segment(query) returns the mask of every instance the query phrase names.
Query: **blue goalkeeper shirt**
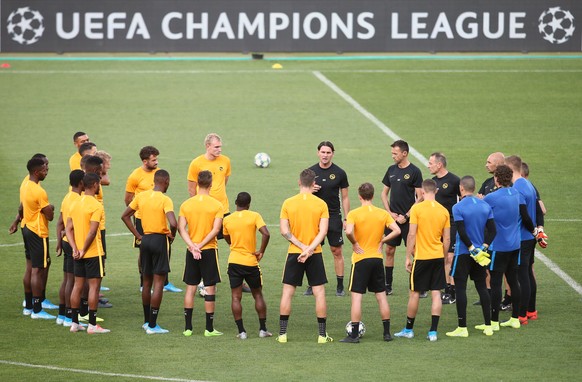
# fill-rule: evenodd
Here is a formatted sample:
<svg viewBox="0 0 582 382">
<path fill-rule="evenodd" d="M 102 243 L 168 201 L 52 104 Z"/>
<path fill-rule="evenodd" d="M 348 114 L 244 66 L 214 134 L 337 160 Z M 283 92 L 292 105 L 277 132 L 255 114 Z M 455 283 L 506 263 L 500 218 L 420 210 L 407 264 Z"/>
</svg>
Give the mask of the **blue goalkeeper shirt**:
<svg viewBox="0 0 582 382">
<path fill-rule="evenodd" d="M 515 181 L 513 186 L 524 198 L 528 214 L 535 226 L 536 223 L 536 214 L 537 194 L 536 190 L 530 181 L 524 178 L 520 178 Z M 528 231 L 522 223 L 520 231 L 522 241 L 535 239 L 532 232 Z"/>
<path fill-rule="evenodd" d="M 467 235 L 475 247 L 481 246 L 484 242 L 484 234 L 487 220 L 494 218 L 492 209 L 486 202 L 474 196 L 466 196 L 459 202 L 452 207 L 454 221 L 457 222 L 463 221 Z M 459 233 L 456 233 L 455 256 L 469 253 L 468 249 L 461 239 Z"/>
<path fill-rule="evenodd" d="M 491 206 L 496 226 L 497 233 L 489 249 L 495 251 L 509 252 L 510 251 L 519 250 L 521 245 L 521 235 L 520 231 L 521 227 L 520 204 L 525 204 L 523 197 L 514 187 L 503 187 L 485 196 L 484 200 Z"/>
</svg>

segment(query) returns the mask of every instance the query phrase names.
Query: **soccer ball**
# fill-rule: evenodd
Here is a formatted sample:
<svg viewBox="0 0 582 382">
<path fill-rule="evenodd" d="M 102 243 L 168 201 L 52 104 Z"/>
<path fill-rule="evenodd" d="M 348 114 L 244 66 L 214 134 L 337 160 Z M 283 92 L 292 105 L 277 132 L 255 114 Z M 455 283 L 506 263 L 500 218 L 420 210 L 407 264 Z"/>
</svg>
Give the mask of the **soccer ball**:
<svg viewBox="0 0 582 382">
<path fill-rule="evenodd" d="M 268 167 L 271 161 L 271 159 L 269 155 L 261 152 L 262 153 L 257 153 L 254 158 L 254 163 L 257 167 L 264 168 Z"/>
<path fill-rule="evenodd" d="M 574 17 L 570 11 L 561 9 L 561 7 L 552 7 L 543 12 L 540 16 L 539 19 L 538 29 L 543 38 L 553 44 L 561 44 L 566 42 L 573 36 L 575 28 L 574 23 Z"/>
<path fill-rule="evenodd" d="M 359 338 L 362 338 L 364 335 L 366 331 L 366 328 L 363 322 L 361 321 L 360 321 L 358 330 L 358 334 Z M 352 331 L 352 323 L 350 320 L 346 325 L 345 329 L 348 336 L 350 336 Z"/>
<path fill-rule="evenodd" d="M 13 40 L 22 45 L 30 45 L 36 43 L 44 33 L 43 17 L 38 11 L 30 9 L 29 7 L 22 7 L 24 8 L 19 8 L 8 16 L 7 23 L 7 32 Z"/>
</svg>

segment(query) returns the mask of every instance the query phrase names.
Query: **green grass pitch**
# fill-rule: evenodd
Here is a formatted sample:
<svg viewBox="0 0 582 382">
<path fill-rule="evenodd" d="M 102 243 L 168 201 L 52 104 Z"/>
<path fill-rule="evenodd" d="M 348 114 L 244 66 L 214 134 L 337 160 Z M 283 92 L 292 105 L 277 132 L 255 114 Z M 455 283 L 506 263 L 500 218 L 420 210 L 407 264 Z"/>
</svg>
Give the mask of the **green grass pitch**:
<svg viewBox="0 0 582 382">
<path fill-rule="evenodd" d="M 142 312 L 135 252 L 121 220 L 125 182 L 130 172 L 141 164 L 137 153 L 142 146 L 155 145 L 160 151 L 160 166 L 171 173 L 170 195 L 177 210 L 187 196 L 186 171 L 191 160 L 204 151 L 203 140 L 208 131 L 223 136 L 223 153 L 232 159 L 233 172 L 227 188 L 232 206 L 237 192 L 248 191 L 253 197 L 252 209 L 261 212 L 273 236 L 262 263 L 270 331 L 277 332 L 280 280 L 287 243 L 278 233 L 278 216 L 282 200 L 296 193 L 299 171 L 317 162 L 316 147 L 321 140 L 331 140 L 336 147 L 335 162 L 348 172 L 352 207 L 358 206 L 356 187 L 367 180 L 376 186 L 375 204 L 380 206 L 381 179 L 390 163 L 390 137 L 317 77 L 317 71 L 427 158 L 433 151 L 442 151 L 448 156 L 449 170 L 460 176 L 472 174 L 480 184 L 488 175 L 483 164 L 492 151 L 521 155 L 530 165 L 531 177 L 549 211 L 545 221 L 550 245 L 543 253 L 577 283 L 582 283 L 582 216 L 579 204 L 582 142 L 582 59 L 549 58 L 458 59 L 307 61 L 281 61 L 284 69 L 272 70 L 273 61 L 214 62 L 66 61 L 14 61 L 0 57 L 12 67 L 0 69 L 0 174 L 0 259 L 0 380 L 136 381 L 136 376 L 217 381 L 264 380 L 515 380 L 575 380 L 581 373 L 582 296 L 540 261 L 536 262 L 540 319 L 519 330 L 505 329 L 489 338 L 471 328 L 481 322 L 481 309 L 468 304 L 469 339 L 447 338 L 444 333 L 457 327 L 455 305 L 444 306 L 436 344 L 424 339 L 430 324 L 430 302 L 422 299 L 413 340 L 382 341 L 382 327 L 374 297 L 365 295 L 363 319 L 368 330 L 360 345 L 316 344 L 317 326 L 312 298 L 303 296 L 300 287 L 293 301 L 288 344 L 258 338 L 258 323 L 250 295 L 243 296 L 244 320 L 250 339 L 240 342 L 230 309 L 230 294 L 226 275 L 227 245 L 221 241 L 219 250 L 223 282 L 218 288 L 215 326 L 226 334 L 218 338 L 205 338 L 202 299 L 195 298 L 194 336 L 183 338 L 182 294 L 165 293 L 158 322 L 171 333 L 161 336 L 146 336 L 141 328 Z M 68 159 L 73 152 L 72 133 L 85 130 L 98 145 L 112 155 L 111 186 L 105 189 L 109 259 L 104 284 L 112 289 L 106 294 L 115 307 L 98 311 L 112 333 L 101 336 L 75 335 L 51 322 L 37 322 L 21 315 L 23 254 L 21 234 L 7 235 L 18 204 L 18 187 L 26 172 L 25 163 L 36 151 L 48 155 L 51 167 L 44 185 L 54 206 L 59 206 L 67 189 Z M 350 308 L 349 297 L 336 298 L 332 256 L 324 247 L 328 277 L 328 333 L 337 340 L 342 339 Z M 405 324 L 407 288 L 402 247 L 397 251 L 394 295 L 390 297 L 393 333 Z M 62 260 L 56 257 L 51 240 L 52 265 L 47 296 L 56 303 L 62 274 Z M 180 288 L 185 248 L 180 238 L 173 245 L 171 280 Z M 255 168 L 252 161 L 256 152 L 269 152 L 272 162 L 268 169 Z M 351 245 L 343 247 L 348 275 Z M 419 160 L 412 158 L 428 178 L 429 172 Z M 478 298 L 473 288 L 469 289 L 469 303 Z M 18 363 L 55 367 L 35 369 Z M 49 225 L 54 239 L 55 221 Z"/>
</svg>

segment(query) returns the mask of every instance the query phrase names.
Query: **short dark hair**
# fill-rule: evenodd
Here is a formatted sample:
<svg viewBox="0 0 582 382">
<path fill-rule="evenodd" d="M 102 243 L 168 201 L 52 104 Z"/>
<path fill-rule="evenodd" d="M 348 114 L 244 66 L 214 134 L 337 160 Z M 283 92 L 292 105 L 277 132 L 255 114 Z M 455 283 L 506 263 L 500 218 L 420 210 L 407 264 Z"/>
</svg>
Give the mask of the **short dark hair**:
<svg viewBox="0 0 582 382">
<path fill-rule="evenodd" d="M 525 162 L 522 161 L 521 168 L 521 172 L 524 177 L 528 177 L 529 175 L 529 165 Z"/>
<path fill-rule="evenodd" d="M 209 188 L 211 186 L 212 182 L 212 172 L 207 170 L 204 170 L 198 173 L 198 183 L 199 187 L 205 188 Z"/>
<path fill-rule="evenodd" d="M 251 202 L 251 196 L 249 193 L 245 192 L 240 192 L 237 196 L 236 200 L 235 201 L 235 205 L 242 208 L 247 208 L 250 206 Z"/>
<path fill-rule="evenodd" d="M 516 155 L 512 155 L 505 158 L 505 164 L 510 167 L 513 171 L 517 171 L 521 172 L 522 165 L 522 161 L 520 157 Z"/>
<path fill-rule="evenodd" d="M 151 155 L 157 156 L 160 154 L 159 153 L 158 149 L 153 146 L 145 146 L 140 150 L 139 154 L 141 161 L 149 159 Z"/>
<path fill-rule="evenodd" d="M 169 175 L 168 171 L 162 169 L 158 169 L 154 175 L 154 182 L 155 184 L 159 184 L 164 182 L 170 179 L 170 175 Z"/>
<path fill-rule="evenodd" d="M 30 174 L 31 174 L 40 169 L 45 165 L 45 163 L 44 159 L 37 157 L 32 157 L 27 163 L 27 169 L 29 173 Z"/>
<path fill-rule="evenodd" d="M 437 185 L 435 181 L 432 179 L 424 179 L 422 183 L 422 189 L 426 192 L 432 193 L 436 193 L 437 189 Z"/>
<path fill-rule="evenodd" d="M 69 178 L 71 187 L 78 187 L 83 180 L 83 179 L 85 175 L 84 171 L 77 169 L 70 172 Z"/>
<path fill-rule="evenodd" d="M 84 168 L 86 173 L 94 173 L 101 172 L 103 161 L 100 157 L 88 155 L 86 160 L 85 158 L 85 163 Z"/>
<path fill-rule="evenodd" d="M 403 140 L 397 140 L 391 144 L 391 147 L 394 148 L 399 147 L 402 152 L 407 151 L 405 152 L 409 152 L 409 146 L 407 142 Z"/>
<path fill-rule="evenodd" d="M 78 151 L 81 156 L 83 156 L 86 151 L 88 151 L 94 147 L 96 147 L 96 144 L 92 142 L 85 142 L 80 146 Z"/>
<path fill-rule="evenodd" d="M 96 183 L 99 184 L 100 182 L 100 176 L 94 173 L 86 173 L 83 178 L 83 182 L 86 189 L 89 188 L 93 187 Z"/>
<path fill-rule="evenodd" d="M 513 171 L 510 167 L 506 165 L 501 165 L 499 166 L 498 166 L 494 173 L 494 176 L 497 180 L 500 186 L 505 187 L 512 185 Z"/>
<path fill-rule="evenodd" d="M 369 201 L 373 199 L 374 195 L 374 186 L 370 183 L 366 182 L 366 183 L 361 184 L 358 189 L 358 193 L 360 197 L 364 200 Z"/>
<path fill-rule="evenodd" d="M 473 193 L 474 192 L 476 187 L 476 183 L 474 177 L 469 175 L 468 175 L 461 178 L 460 185 L 463 186 L 463 187 L 465 191 Z"/>
<path fill-rule="evenodd" d="M 329 141 L 322 141 L 317 147 L 318 151 L 324 146 L 331 148 L 332 152 L 335 152 L 335 149 L 333 144 Z"/>
<path fill-rule="evenodd" d="M 45 155 L 41 153 L 37 153 L 35 154 L 30 158 L 39 158 L 43 159 L 46 158 L 46 155 Z"/>
<path fill-rule="evenodd" d="M 315 172 L 313 170 L 309 169 L 304 169 L 300 174 L 299 178 L 301 186 L 305 187 L 309 187 L 314 183 L 316 176 Z"/>
<path fill-rule="evenodd" d="M 80 137 L 84 135 L 88 135 L 85 132 L 79 131 L 77 132 L 73 135 L 73 141 L 76 142 L 76 140 Z"/>
<path fill-rule="evenodd" d="M 446 168 L 447 166 L 447 160 L 445 155 L 441 152 L 435 152 L 430 155 L 430 156 L 435 158 L 436 161 L 440 163 Z"/>
</svg>

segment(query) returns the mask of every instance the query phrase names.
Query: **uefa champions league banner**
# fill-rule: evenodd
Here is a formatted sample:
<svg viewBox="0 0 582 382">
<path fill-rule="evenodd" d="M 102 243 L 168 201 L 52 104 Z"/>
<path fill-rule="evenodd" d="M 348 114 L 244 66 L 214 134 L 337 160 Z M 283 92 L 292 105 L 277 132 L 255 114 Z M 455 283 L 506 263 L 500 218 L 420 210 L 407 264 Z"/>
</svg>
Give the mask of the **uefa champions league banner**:
<svg viewBox="0 0 582 382">
<path fill-rule="evenodd" d="M 332 0 L 90 0 L 0 0 L 0 52 L 404 52 L 499 51 L 527 52 L 582 51 L 582 0 L 438 0 L 356 0 L 350 1 Z"/>
</svg>

